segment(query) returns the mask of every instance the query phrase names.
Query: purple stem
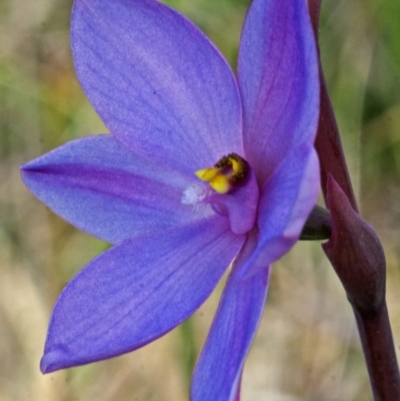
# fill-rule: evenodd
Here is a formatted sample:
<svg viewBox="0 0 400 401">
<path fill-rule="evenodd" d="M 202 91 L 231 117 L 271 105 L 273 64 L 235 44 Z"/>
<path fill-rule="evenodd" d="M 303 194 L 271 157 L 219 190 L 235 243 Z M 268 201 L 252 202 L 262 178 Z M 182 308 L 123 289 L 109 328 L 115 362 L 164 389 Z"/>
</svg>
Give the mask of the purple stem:
<svg viewBox="0 0 400 401">
<path fill-rule="evenodd" d="M 348 198 L 354 210 L 358 211 L 356 202 L 350 179 L 338 129 L 332 105 L 330 99 L 322 67 L 320 62 L 320 113 L 318 131 L 315 146 L 319 155 L 325 155 L 320 161 L 321 173 L 321 184 L 325 201 L 326 201 L 328 175 L 331 175 L 344 191 Z M 308 3 L 315 36 L 318 44 L 318 34 L 321 0 L 309 0 Z"/>
<path fill-rule="evenodd" d="M 328 175 L 332 175 L 343 190 L 347 196 L 354 210 L 358 211 L 356 202 L 348 171 L 339 134 L 337 125 L 322 69 L 320 65 L 320 113 L 318 131 L 315 143 L 316 149 L 319 155 L 325 155 L 320 161 L 321 169 L 321 184 L 325 200 L 326 200 Z"/>
<path fill-rule="evenodd" d="M 389 401 L 400 400 L 400 389 L 399 372 L 389 319 L 386 303 L 384 301 L 381 307 L 374 313 L 364 313 L 355 307 L 353 309 L 363 346 L 363 350 L 367 366 L 372 389 L 375 400 L 384 401 Z"/>
<path fill-rule="evenodd" d="M 351 303 L 356 320 L 375 401 L 389 401 L 400 400 L 400 377 L 385 297 L 385 289 L 386 271 L 384 255 L 380 243 L 373 230 L 359 215 L 341 143 L 338 129 L 322 69 L 320 66 L 320 77 L 321 85 L 319 126 L 315 146 L 320 157 L 321 171 L 321 184 L 325 200 L 332 212 L 332 238 L 323 246 L 324 250 L 343 284 L 349 301 Z M 318 39 L 319 20 L 321 0 L 308 0 L 310 14 L 316 38 Z"/>
</svg>

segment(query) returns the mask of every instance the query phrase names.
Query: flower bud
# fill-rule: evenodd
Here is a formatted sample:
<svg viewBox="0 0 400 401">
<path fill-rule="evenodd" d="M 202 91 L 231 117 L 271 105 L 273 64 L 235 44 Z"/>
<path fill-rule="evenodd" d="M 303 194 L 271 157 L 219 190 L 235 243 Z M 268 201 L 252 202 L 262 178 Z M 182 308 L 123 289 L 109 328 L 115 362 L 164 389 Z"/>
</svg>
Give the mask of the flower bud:
<svg viewBox="0 0 400 401">
<path fill-rule="evenodd" d="M 372 226 L 365 222 L 362 218 L 352 207 L 346 195 L 333 177 L 329 175 L 327 186 L 327 202 L 331 213 L 332 223 L 332 234 L 329 241 L 322 245 L 325 252 L 332 264 L 345 289 L 348 298 L 353 307 L 361 312 L 368 313 L 374 312 L 383 304 L 385 297 L 385 290 L 386 268 L 384 253 L 380 242 Z"/>
</svg>

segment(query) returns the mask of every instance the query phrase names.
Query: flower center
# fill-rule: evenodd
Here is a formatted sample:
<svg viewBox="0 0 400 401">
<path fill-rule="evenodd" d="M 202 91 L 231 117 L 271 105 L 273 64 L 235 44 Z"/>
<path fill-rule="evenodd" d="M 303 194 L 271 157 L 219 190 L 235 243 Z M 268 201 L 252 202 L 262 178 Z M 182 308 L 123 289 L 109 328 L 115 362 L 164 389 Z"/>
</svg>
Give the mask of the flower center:
<svg viewBox="0 0 400 401">
<path fill-rule="evenodd" d="M 201 180 L 209 183 L 210 187 L 220 194 L 225 194 L 229 192 L 234 188 L 242 185 L 245 183 L 249 173 L 249 167 L 246 161 L 241 157 L 235 153 L 231 153 L 226 156 L 224 156 L 212 167 L 199 170 L 194 173 Z"/>
<path fill-rule="evenodd" d="M 193 199 L 197 199 L 195 203 L 208 203 L 216 213 L 228 216 L 230 223 L 231 230 L 236 234 L 244 234 L 252 229 L 256 223 L 256 218 L 259 195 L 259 191 L 255 175 L 247 161 L 235 153 L 231 153 L 226 156 L 224 156 L 212 167 L 199 170 L 194 173 L 201 180 L 208 183 L 212 189 L 201 193 L 201 198 L 198 192 L 186 190 L 182 199 L 185 204 L 194 204 Z"/>
</svg>

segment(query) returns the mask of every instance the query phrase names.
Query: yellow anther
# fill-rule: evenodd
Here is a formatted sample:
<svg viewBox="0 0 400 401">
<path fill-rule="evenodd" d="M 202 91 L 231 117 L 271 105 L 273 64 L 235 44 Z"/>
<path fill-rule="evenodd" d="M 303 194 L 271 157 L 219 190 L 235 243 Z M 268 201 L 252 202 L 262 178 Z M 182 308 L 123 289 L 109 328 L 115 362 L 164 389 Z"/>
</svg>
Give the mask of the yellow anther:
<svg viewBox="0 0 400 401">
<path fill-rule="evenodd" d="M 240 185 L 246 180 L 248 173 L 248 164 L 243 158 L 234 153 L 228 155 L 223 157 L 216 163 L 214 167 L 202 169 L 195 172 L 196 176 L 203 181 L 209 182 L 210 185 L 217 193 L 224 194 L 230 191 L 232 187 Z"/>
<path fill-rule="evenodd" d="M 211 168 L 207 168 L 196 171 L 195 174 L 197 177 L 203 181 L 209 182 L 215 177 L 216 177 L 220 170 L 214 167 L 213 167 Z"/>
<path fill-rule="evenodd" d="M 220 174 L 213 178 L 209 183 L 211 187 L 212 188 L 217 192 L 221 194 L 222 194 L 228 193 L 232 186 L 229 180 L 229 177 L 228 177 L 224 175 Z"/>
</svg>

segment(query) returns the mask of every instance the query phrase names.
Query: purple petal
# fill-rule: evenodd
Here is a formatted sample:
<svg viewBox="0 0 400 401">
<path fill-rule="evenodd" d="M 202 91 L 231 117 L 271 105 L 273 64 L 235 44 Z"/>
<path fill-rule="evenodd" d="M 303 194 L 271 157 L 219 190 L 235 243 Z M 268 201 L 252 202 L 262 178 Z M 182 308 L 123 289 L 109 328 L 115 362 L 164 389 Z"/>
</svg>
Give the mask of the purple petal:
<svg viewBox="0 0 400 401">
<path fill-rule="evenodd" d="M 240 49 L 238 72 L 244 112 L 244 140 L 245 152 L 262 183 L 292 149 L 302 143 L 313 143 L 316 132 L 319 109 L 319 88 L 317 51 L 305 0 L 253 0 L 244 25 Z"/>
<path fill-rule="evenodd" d="M 241 376 L 239 379 L 239 382 L 236 389 L 236 394 L 233 399 L 233 401 L 240 401 L 241 387 Z"/>
<path fill-rule="evenodd" d="M 241 130 L 241 105 L 235 78 L 227 63 L 207 38 L 187 19 L 156 1 L 148 0 L 75 0 L 72 19 L 72 45 L 76 71 L 82 86 L 90 101 L 112 133 L 137 153 L 144 155 L 165 165 L 191 172 L 213 165 L 224 155 L 230 152 L 243 153 Z"/>
<path fill-rule="evenodd" d="M 127 241 L 107 251 L 94 260 L 69 283 L 60 296 L 54 310 L 51 320 L 43 358 L 41 362 L 42 371 L 47 372 L 113 357 L 134 350 L 163 335 L 191 315 L 207 298 L 244 242 L 244 236 L 236 236 L 230 232 L 228 220 L 214 217 L 208 220 Z"/>
<path fill-rule="evenodd" d="M 253 274 L 278 259 L 290 249 L 299 238 L 304 224 L 317 200 L 319 189 L 319 163 L 315 148 L 306 144 L 295 148 L 274 172 L 263 187 L 260 201 L 258 221 L 259 233 L 259 241 L 257 249 L 252 256 L 248 265 L 250 268 L 246 274 Z"/>
<path fill-rule="evenodd" d="M 135 155 L 110 135 L 99 135 L 85 138 L 71 142 L 33 161 L 22 167 L 22 175 L 25 183 L 33 193 L 56 213 L 77 227 L 109 242 L 116 243 L 137 235 L 181 225 L 199 218 L 203 218 L 206 212 L 204 207 L 200 213 L 196 213 L 192 206 L 183 205 L 181 200 L 185 189 L 198 179 L 194 176 L 190 180 L 175 171 L 169 170 L 164 166 L 151 164 L 146 160 Z"/>
<path fill-rule="evenodd" d="M 238 398 L 238 389 L 243 365 L 258 326 L 264 307 L 266 297 L 269 274 L 268 267 L 249 278 L 243 278 L 241 271 L 256 246 L 256 235 L 252 233 L 237 259 L 228 280 L 208 337 L 194 372 L 191 390 L 191 401 L 232 401 Z"/>
</svg>

